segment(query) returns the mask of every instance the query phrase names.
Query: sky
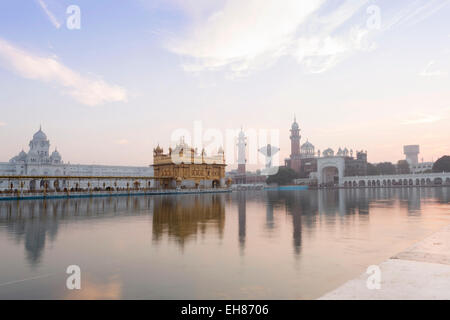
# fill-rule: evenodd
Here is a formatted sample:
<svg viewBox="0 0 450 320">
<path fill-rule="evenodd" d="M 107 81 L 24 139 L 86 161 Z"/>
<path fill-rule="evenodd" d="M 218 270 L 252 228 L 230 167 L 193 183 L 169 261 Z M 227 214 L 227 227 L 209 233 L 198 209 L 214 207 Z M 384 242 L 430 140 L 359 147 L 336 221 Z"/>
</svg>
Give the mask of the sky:
<svg viewBox="0 0 450 320">
<path fill-rule="evenodd" d="M 158 144 L 166 148 L 173 143 L 174 134 L 182 129 L 194 133 L 195 123 L 202 123 L 204 139 L 212 132 L 224 133 L 228 130 L 255 130 L 260 133 L 277 130 L 280 138 L 272 143 L 279 146 L 281 160 L 290 154 L 289 130 L 295 115 L 301 129 L 302 143 L 308 140 L 318 149 L 346 147 L 355 150 L 367 150 L 369 162 L 396 161 L 404 158 L 402 145 L 419 144 L 421 149 L 420 159 L 430 161 L 450 153 L 450 131 L 448 127 L 450 112 L 450 0 L 352 1 L 296 0 L 88 0 L 4 0 L 0 2 L 0 161 L 7 161 L 23 149 L 28 152 L 28 143 L 40 125 L 66 162 L 87 164 L 146 165 L 152 163 L 153 148 Z"/>
</svg>

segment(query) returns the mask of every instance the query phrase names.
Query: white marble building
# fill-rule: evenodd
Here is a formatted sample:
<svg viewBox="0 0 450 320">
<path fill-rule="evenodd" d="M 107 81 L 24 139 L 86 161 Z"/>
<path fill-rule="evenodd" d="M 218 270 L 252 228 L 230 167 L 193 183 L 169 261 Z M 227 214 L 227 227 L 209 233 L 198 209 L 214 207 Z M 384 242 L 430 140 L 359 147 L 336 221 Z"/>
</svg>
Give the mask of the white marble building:
<svg viewBox="0 0 450 320">
<path fill-rule="evenodd" d="M 60 154 L 56 149 L 50 154 L 50 142 L 41 128 L 33 136 L 32 140 L 29 143 L 29 149 L 28 153 L 23 150 L 8 162 L 0 162 L 0 176 L 48 176 L 68 177 L 72 176 L 107 177 L 149 177 L 153 176 L 153 167 L 149 165 L 145 167 L 123 166 L 93 165 L 88 165 L 64 163 Z M 0 190 L 9 186 L 9 183 L 4 186 L 5 182 L 0 177 Z M 120 184 L 126 183 L 122 180 Z"/>
</svg>

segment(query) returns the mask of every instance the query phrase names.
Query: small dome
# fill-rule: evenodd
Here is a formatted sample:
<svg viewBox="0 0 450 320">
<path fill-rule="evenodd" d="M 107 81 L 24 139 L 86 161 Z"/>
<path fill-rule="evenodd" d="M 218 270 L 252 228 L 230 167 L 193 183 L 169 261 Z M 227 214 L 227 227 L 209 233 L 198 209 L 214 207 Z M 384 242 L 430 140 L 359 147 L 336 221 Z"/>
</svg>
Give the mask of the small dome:
<svg viewBox="0 0 450 320">
<path fill-rule="evenodd" d="M 38 132 L 36 132 L 33 136 L 33 140 L 47 140 L 47 136 L 46 135 L 41 129 L 41 127 Z"/>
<path fill-rule="evenodd" d="M 323 151 L 323 156 L 327 157 L 328 156 L 334 156 L 334 152 L 333 149 L 329 148 L 327 148 L 327 149 Z"/>
<path fill-rule="evenodd" d="M 314 145 L 312 144 L 308 141 L 307 141 L 300 147 L 303 149 L 314 149 Z"/>
<path fill-rule="evenodd" d="M 55 151 L 51 154 L 51 158 L 54 159 L 60 159 L 61 157 L 60 153 L 55 149 Z"/>
<path fill-rule="evenodd" d="M 299 126 L 297 122 L 295 120 L 291 127 L 292 130 L 298 130 L 299 128 Z"/>
</svg>

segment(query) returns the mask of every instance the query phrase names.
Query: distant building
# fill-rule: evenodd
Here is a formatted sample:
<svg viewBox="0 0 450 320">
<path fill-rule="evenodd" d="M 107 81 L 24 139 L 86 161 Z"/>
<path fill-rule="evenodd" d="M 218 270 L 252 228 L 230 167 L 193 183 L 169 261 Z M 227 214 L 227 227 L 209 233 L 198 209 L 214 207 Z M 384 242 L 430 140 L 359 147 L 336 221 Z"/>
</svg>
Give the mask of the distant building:
<svg viewBox="0 0 450 320">
<path fill-rule="evenodd" d="M 238 172 L 241 176 L 246 174 L 246 148 L 247 142 L 246 144 L 247 137 L 246 139 L 245 134 L 241 127 L 241 131 L 239 132 L 238 139 L 237 148 L 238 146 Z"/>
<path fill-rule="evenodd" d="M 419 145 L 407 145 L 403 147 L 403 148 L 405 156 L 405 160 L 411 165 L 415 165 L 418 164 L 418 156 L 420 152 L 420 150 Z"/>
<path fill-rule="evenodd" d="M 418 145 L 407 145 L 403 147 L 403 148 L 405 156 L 405 159 L 408 163 L 410 168 L 410 172 L 413 173 L 419 173 L 430 172 L 432 169 L 434 162 L 424 162 L 422 158 L 422 162 L 418 162 L 418 157 L 420 153 L 420 146 Z"/>
<path fill-rule="evenodd" d="M 317 158 L 317 172 L 316 174 L 319 185 L 337 185 L 342 183 L 344 177 L 349 176 L 363 176 L 367 175 L 367 151 L 356 151 L 356 158 L 353 157 L 353 150 L 343 149 L 339 148 L 338 152 L 335 154 L 334 149 L 328 148 L 323 152 L 322 157 Z"/>
<path fill-rule="evenodd" d="M 422 162 L 412 165 L 410 165 L 410 169 L 411 173 L 418 173 L 431 172 L 434 164 L 434 162 Z"/>
<path fill-rule="evenodd" d="M 0 163 L 0 176 L 14 175 L 15 176 L 153 176 L 153 168 L 149 166 L 140 167 L 128 166 L 88 165 L 78 164 L 72 164 L 63 162 L 61 155 L 56 148 L 50 155 L 50 142 L 41 128 L 33 135 L 32 139 L 29 143 L 29 149 L 28 153 L 23 150 L 17 155 L 11 158 L 9 162 Z"/>
<path fill-rule="evenodd" d="M 315 153 L 315 149 L 314 145 L 307 140 L 304 144 L 301 145 L 300 152 L 301 163 L 300 168 L 300 177 L 302 178 L 306 178 L 310 177 L 311 173 L 313 173 L 317 171 L 317 158 Z"/>
<path fill-rule="evenodd" d="M 299 126 L 297 122 L 296 123 L 296 119 L 294 116 L 294 121 L 291 127 L 290 133 L 291 132 L 290 138 L 291 142 L 291 153 L 289 158 L 285 160 L 285 163 L 286 167 L 290 168 L 298 173 L 300 173 L 301 169 L 301 162 L 300 143 L 300 139 L 301 139 Z"/>
<path fill-rule="evenodd" d="M 266 182 L 267 176 L 262 174 L 260 170 L 258 170 L 255 172 L 250 172 L 248 171 L 243 175 L 238 172 L 238 170 L 232 170 L 226 173 L 226 178 L 232 179 L 231 180 L 233 185 L 234 184 L 263 184 Z"/>
<path fill-rule="evenodd" d="M 217 155 L 208 156 L 203 148 L 200 154 L 196 150 L 185 143 L 184 139 L 181 139 L 174 149 L 170 148 L 167 154 L 163 150 L 159 145 L 153 150 L 153 163 L 154 175 L 156 179 L 156 186 L 164 188 L 199 188 L 197 187 L 209 188 L 224 187 L 226 182 L 225 179 L 225 168 L 226 166 L 224 152 L 222 148 L 220 148 Z"/>
<path fill-rule="evenodd" d="M 367 175 L 367 151 L 357 151 L 356 154 L 356 158 L 351 157 L 347 156 L 345 162 L 345 176 L 363 176 Z"/>
</svg>

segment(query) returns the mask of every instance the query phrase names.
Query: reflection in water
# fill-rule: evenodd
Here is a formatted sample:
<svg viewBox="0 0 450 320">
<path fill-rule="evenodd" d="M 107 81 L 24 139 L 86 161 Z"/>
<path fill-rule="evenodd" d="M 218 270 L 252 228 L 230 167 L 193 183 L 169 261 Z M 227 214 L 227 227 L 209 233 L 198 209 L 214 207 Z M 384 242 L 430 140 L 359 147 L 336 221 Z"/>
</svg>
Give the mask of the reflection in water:
<svg viewBox="0 0 450 320">
<path fill-rule="evenodd" d="M 152 229 L 154 242 L 160 241 L 164 233 L 168 233 L 169 237 L 175 239 L 182 247 L 186 241 L 196 236 L 198 233 L 205 234 L 208 228 L 215 229 L 222 238 L 225 221 L 224 195 L 220 194 L 206 194 L 204 195 L 189 195 L 177 197 L 170 196 L 158 197 L 154 198 L 154 209 Z"/>
<path fill-rule="evenodd" d="M 245 247 L 246 233 L 246 193 L 244 192 L 239 192 L 237 197 L 238 205 L 238 228 L 239 230 L 238 235 L 239 239 L 239 243 L 241 250 L 241 254 L 243 252 L 242 251 Z"/>
<path fill-rule="evenodd" d="M 266 204 L 266 228 L 269 230 L 273 230 L 275 226 L 274 221 L 274 207 L 272 202 L 268 201 Z"/>
<path fill-rule="evenodd" d="M 126 198 L 122 197 L 113 197 L 111 198 L 93 198 L 89 199 L 83 198 L 78 199 L 50 200 L 1 201 L 0 202 L 0 226 L 5 226 L 9 234 L 12 235 L 17 243 L 24 241 L 26 256 L 28 263 L 33 266 L 38 265 L 41 261 L 42 252 L 45 247 L 47 241 L 54 242 L 56 239 L 60 222 L 70 222 L 78 219 L 97 218 L 106 218 L 117 215 L 128 214 L 140 214 L 141 211 L 148 211 L 152 206 L 152 199 L 141 197 Z"/>
<path fill-rule="evenodd" d="M 218 194 L 147 197 L 120 197 L 81 199 L 12 201 L 0 201 L 0 225 L 6 226 L 6 230 L 13 236 L 17 243 L 24 241 L 27 261 L 32 265 L 39 264 L 46 241 L 54 242 L 60 222 L 86 218 L 107 218 L 115 215 L 149 213 L 153 212 L 152 234 L 154 243 L 158 243 L 165 233 L 182 247 L 187 240 L 195 237 L 198 233 L 203 234 L 214 229 L 222 236 L 225 224 L 225 198 L 230 195 Z M 421 214 L 421 203 L 429 199 L 434 199 L 443 204 L 450 202 L 449 188 L 381 188 L 374 189 L 322 190 L 314 192 L 283 192 L 271 191 L 266 193 L 265 201 L 266 209 L 266 220 L 265 227 L 270 230 L 275 226 L 274 207 L 283 207 L 292 218 L 293 236 L 293 245 L 295 252 L 299 255 L 302 241 L 302 222 L 310 229 L 320 214 L 345 216 L 349 215 L 368 216 L 371 202 L 380 202 L 392 206 L 398 200 L 401 207 L 406 207 L 409 215 L 414 216 Z M 245 249 L 247 220 L 246 213 L 247 202 L 259 203 L 265 200 L 255 193 L 239 192 L 231 198 L 237 203 L 238 219 L 238 237 L 241 250 Z"/>
<path fill-rule="evenodd" d="M 218 297 L 241 298 L 253 298 L 255 293 L 248 293 L 248 288 L 258 288 L 261 298 L 275 298 L 314 297 L 351 276 L 356 276 L 365 266 L 385 260 L 384 254 L 395 254 L 399 248 L 404 248 L 444 223 L 449 223 L 450 188 L 409 188 L 290 191 L 273 191 L 235 192 L 231 194 L 210 194 L 167 196 L 151 196 L 15 201 L 0 201 L 0 249 L 4 258 L 0 272 L 0 278 L 9 281 L 37 276 L 62 270 L 59 261 L 80 261 L 90 265 L 91 278 L 86 278 L 86 291 L 75 296 L 65 293 L 55 294 L 50 287 L 43 295 L 67 298 L 135 298 L 133 287 L 143 295 L 152 290 L 152 297 L 186 298 L 198 288 L 198 298 Z M 13 297 L 9 287 L 1 287 L 0 296 Z M 274 260 L 279 264 L 276 274 L 271 266 Z M 217 282 L 217 288 L 210 288 L 211 281 Z M 104 268 L 111 268 L 106 274 L 102 277 Z M 242 292 L 247 292 L 249 296 L 241 296 Z"/>
</svg>

